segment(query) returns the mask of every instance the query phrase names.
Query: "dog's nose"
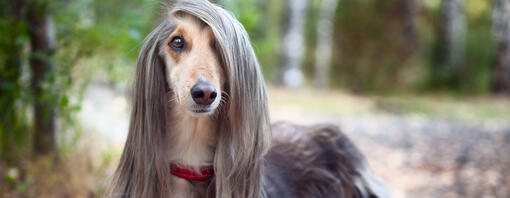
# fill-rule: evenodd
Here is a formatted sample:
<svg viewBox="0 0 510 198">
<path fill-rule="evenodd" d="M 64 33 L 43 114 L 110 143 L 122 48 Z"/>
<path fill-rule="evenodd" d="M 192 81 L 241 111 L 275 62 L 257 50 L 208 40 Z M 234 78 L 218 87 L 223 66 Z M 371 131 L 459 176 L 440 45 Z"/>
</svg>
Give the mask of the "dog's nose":
<svg viewBox="0 0 510 198">
<path fill-rule="evenodd" d="M 214 87 L 211 83 L 204 81 L 199 81 L 191 88 L 190 92 L 193 99 L 197 104 L 205 105 L 209 105 L 214 101 L 217 96 L 217 93 Z"/>
</svg>

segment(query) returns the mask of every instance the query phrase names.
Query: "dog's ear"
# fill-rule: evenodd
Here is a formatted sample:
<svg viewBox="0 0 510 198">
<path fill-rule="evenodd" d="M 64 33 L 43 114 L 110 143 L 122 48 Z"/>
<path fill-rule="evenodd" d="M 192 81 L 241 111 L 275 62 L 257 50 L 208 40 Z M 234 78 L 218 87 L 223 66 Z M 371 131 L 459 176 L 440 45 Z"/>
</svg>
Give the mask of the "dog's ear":
<svg viewBox="0 0 510 198">
<path fill-rule="evenodd" d="M 247 33 L 243 26 L 231 14 L 217 6 L 208 3 L 204 5 L 190 1 L 182 9 L 196 16 L 210 26 L 216 39 L 216 46 L 226 77 L 225 88 L 228 95 L 227 104 L 219 120 L 219 129 L 217 146 L 215 153 L 216 197 L 262 197 L 262 178 L 263 158 L 269 147 L 271 134 L 267 104 L 266 88 L 260 67 L 252 47 Z"/>
<path fill-rule="evenodd" d="M 132 110 L 128 137 L 118 166 L 111 184 L 106 193 L 107 197 L 114 197 L 115 194 L 124 194 L 128 197 L 167 197 L 168 189 L 168 177 L 169 167 L 162 149 L 166 144 L 166 116 L 165 111 L 167 98 L 166 91 L 166 83 L 164 69 L 164 62 L 159 54 L 159 47 L 166 38 L 170 29 L 169 22 L 164 22 L 155 28 L 146 38 L 138 56 L 132 95 Z"/>
</svg>

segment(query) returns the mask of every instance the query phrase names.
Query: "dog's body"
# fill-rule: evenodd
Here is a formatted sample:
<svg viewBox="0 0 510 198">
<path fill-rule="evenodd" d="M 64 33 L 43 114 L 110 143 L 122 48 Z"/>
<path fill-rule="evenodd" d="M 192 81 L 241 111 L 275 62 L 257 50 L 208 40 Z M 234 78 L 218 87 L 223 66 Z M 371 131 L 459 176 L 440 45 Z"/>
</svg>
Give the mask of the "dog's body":
<svg viewBox="0 0 510 198">
<path fill-rule="evenodd" d="M 130 129 L 127 142 L 113 180 L 107 192 L 107 197 L 179 197 L 194 198 L 209 197 L 228 198 L 247 197 L 252 198 L 269 197 L 385 197 L 384 190 L 373 175 L 359 152 L 335 126 L 300 127 L 288 124 L 277 124 L 271 129 L 267 107 L 267 99 L 263 77 L 246 32 L 240 23 L 224 10 L 204 0 L 172 2 L 163 21 L 146 38 L 138 59 L 137 64 Z M 206 169 L 214 172 L 214 176 L 202 177 Z"/>
<path fill-rule="evenodd" d="M 266 169 L 264 175 L 268 197 L 283 198 L 289 198 L 300 197 L 304 198 L 323 197 L 386 197 L 387 192 L 385 188 L 380 182 L 377 176 L 374 175 L 366 163 L 362 155 L 344 134 L 335 126 L 326 124 L 306 127 L 294 125 L 287 123 L 278 123 L 273 126 L 273 138 L 271 148 L 266 156 Z"/>
<path fill-rule="evenodd" d="M 263 176 L 264 188 L 267 197 L 278 198 L 304 198 L 345 197 L 384 197 L 385 191 L 384 187 L 379 183 L 379 179 L 373 174 L 365 162 L 362 155 L 350 141 L 338 128 L 332 125 L 299 126 L 288 123 L 280 122 L 272 126 L 273 133 L 272 146 L 265 158 L 265 168 Z M 172 183 L 175 188 L 173 197 L 191 198 L 214 197 L 208 189 L 212 181 L 195 182 L 172 176 Z"/>
</svg>

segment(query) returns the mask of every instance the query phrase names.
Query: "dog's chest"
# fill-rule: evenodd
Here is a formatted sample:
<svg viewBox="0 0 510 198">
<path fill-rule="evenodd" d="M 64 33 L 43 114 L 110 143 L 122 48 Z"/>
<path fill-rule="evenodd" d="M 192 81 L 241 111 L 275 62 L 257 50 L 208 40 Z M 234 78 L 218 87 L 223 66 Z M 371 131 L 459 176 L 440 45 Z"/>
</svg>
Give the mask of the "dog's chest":
<svg viewBox="0 0 510 198">
<path fill-rule="evenodd" d="M 170 117 L 173 118 L 167 122 L 169 122 L 169 133 L 170 134 L 168 141 L 168 157 L 170 162 L 188 166 L 192 166 L 197 167 L 211 164 L 214 156 L 214 150 L 216 139 L 216 135 L 215 131 L 216 127 L 210 118 L 199 118 L 183 116 L 177 116 L 178 112 L 173 112 Z"/>
<path fill-rule="evenodd" d="M 206 181 L 205 182 L 201 181 L 199 181 L 195 182 L 172 176 L 172 197 L 179 198 L 203 198 L 208 197 L 207 194 L 207 189 L 210 182 Z"/>
</svg>

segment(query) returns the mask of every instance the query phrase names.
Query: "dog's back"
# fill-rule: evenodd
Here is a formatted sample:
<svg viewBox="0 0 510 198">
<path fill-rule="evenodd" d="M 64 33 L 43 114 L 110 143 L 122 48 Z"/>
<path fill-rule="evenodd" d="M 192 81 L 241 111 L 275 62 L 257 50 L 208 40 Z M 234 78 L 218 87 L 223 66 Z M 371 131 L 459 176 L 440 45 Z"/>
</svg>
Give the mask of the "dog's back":
<svg viewBox="0 0 510 198">
<path fill-rule="evenodd" d="M 387 190 L 377 177 L 371 171 L 363 156 L 344 134 L 336 126 L 330 125 L 319 125 L 308 127 L 298 126 L 286 123 L 278 123 L 272 126 L 274 135 L 271 148 L 268 154 L 265 158 L 266 164 L 264 178 L 264 183 L 268 197 L 276 197 L 280 198 L 289 197 L 301 197 L 305 198 L 320 197 L 387 197 Z"/>
</svg>

